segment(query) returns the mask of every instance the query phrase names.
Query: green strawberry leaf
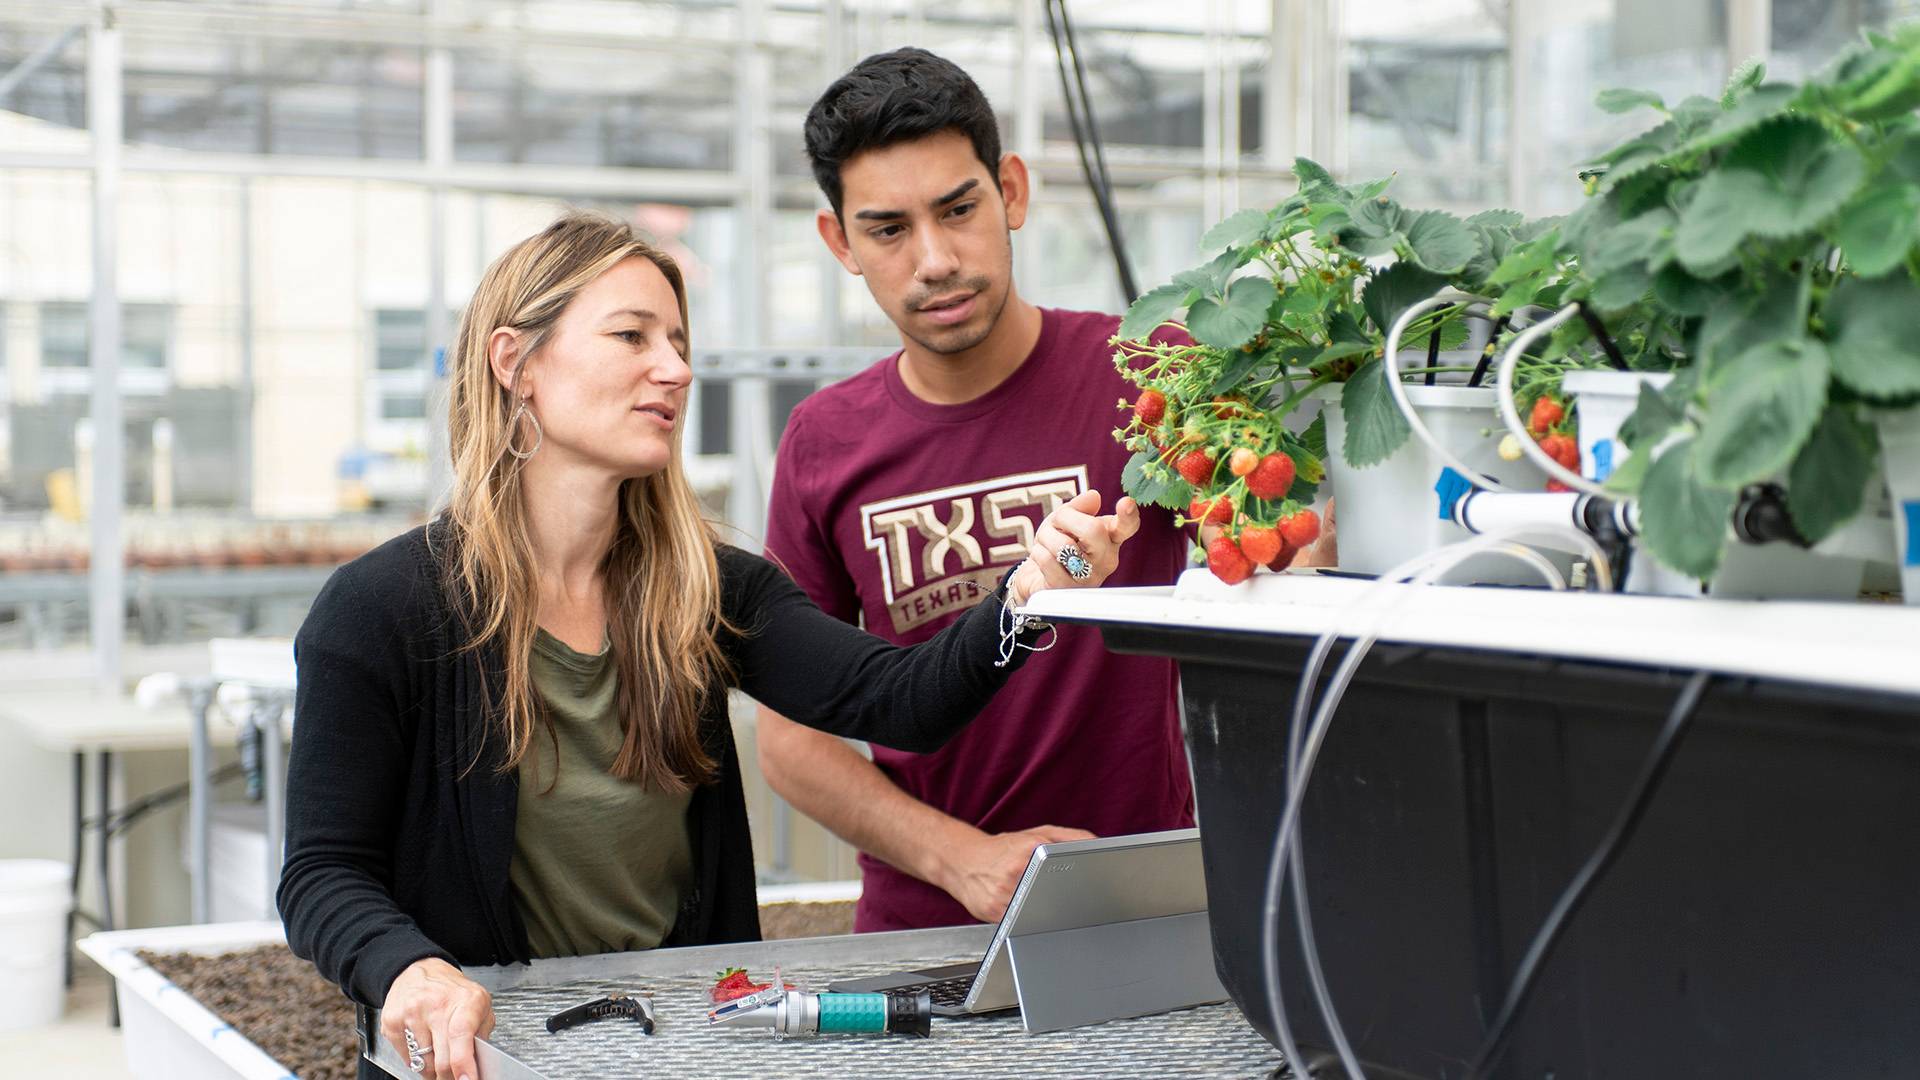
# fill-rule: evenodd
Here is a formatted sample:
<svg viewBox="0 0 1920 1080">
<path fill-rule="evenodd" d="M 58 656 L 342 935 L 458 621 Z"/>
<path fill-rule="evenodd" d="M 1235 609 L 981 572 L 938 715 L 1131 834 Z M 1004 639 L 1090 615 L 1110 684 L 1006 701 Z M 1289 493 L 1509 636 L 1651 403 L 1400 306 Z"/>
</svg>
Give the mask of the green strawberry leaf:
<svg viewBox="0 0 1920 1080">
<path fill-rule="evenodd" d="M 1516 210 L 1495 208 L 1477 213 L 1466 219 L 1466 225 L 1511 230 L 1520 228 L 1525 222 L 1525 216 Z"/>
<path fill-rule="evenodd" d="M 1254 338 L 1264 324 L 1267 311 L 1279 296 L 1271 280 L 1258 276 L 1240 278 L 1231 284 L 1223 301 L 1204 296 L 1189 308 L 1187 326 L 1194 340 L 1204 345 L 1224 349 L 1236 349 Z"/>
<path fill-rule="evenodd" d="M 1325 414 L 1321 411 L 1300 435 L 1300 441 L 1314 457 L 1324 460 L 1328 455 Z"/>
<path fill-rule="evenodd" d="M 1321 365 L 1333 361 L 1351 357 L 1372 354 L 1375 348 L 1370 342 L 1360 341 L 1336 341 L 1315 354 L 1307 364 L 1308 368 L 1317 368 Z"/>
<path fill-rule="evenodd" d="M 1788 473 L 1787 508 L 1795 524 L 1808 542 L 1817 542 L 1861 511 L 1869 482 L 1879 473 L 1878 442 L 1875 428 L 1859 419 L 1851 409 L 1829 404 L 1807 442 L 1795 458 Z"/>
<path fill-rule="evenodd" d="M 1246 209 L 1230 216 L 1215 225 L 1205 233 L 1200 242 L 1200 251 L 1209 252 L 1222 248 L 1244 248 L 1264 238 L 1269 224 L 1269 211 L 1257 209 Z"/>
<path fill-rule="evenodd" d="M 1652 450 L 1675 427 L 1685 420 L 1684 410 L 1649 383 L 1643 382 L 1639 385 L 1636 407 L 1618 429 L 1619 440 L 1629 447 L 1637 450 Z"/>
<path fill-rule="evenodd" d="M 1702 182 L 1681 215 L 1674 238 L 1676 255 L 1690 270 L 1703 271 L 1732 255 L 1747 236 L 1778 238 L 1796 235 L 1816 226 L 1846 205 L 1866 176 L 1866 165 L 1857 149 L 1835 141 L 1817 121 L 1789 117 L 1763 126 L 1743 138 Z"/>
<path fill-rule="evenodd" d="M 1600 91 L 1595 98 L 1594 104 L 1604 112 L 1611 114 L 1622 114 L 1644 106 L 1649 106 L 1662 112 L 1666 111 L 1665 101 L 1660 95 L 1650 91 L 1614 88 Z"/>
<path fill-rule="evenodd" d="M 1638 494 L 1642 487 L 1654 456 L 1651 452 L 1634 451 L 1625 455 L 1623 459 L 1618 460 L 1615 469 L 1601 485 L 1608 491 L 1621 496 L 1632 496 Z"/>
<path fill-rule="evenodd" d="M 1719 487 L 1736 488 L 1774 476 L 1791 463 L 1807 440 L 1825 407 L 1830 369 L 1827 349 L 1817 339 L 1767 342 L 1747 351 L 1713 375 L 1707 416 L 1692 452 L 1701 481 Z"/>
<path fill-rule="evenodd" d="M 1375 339 L 1369 338 L 1356 317 L 1349 311 L 1343 309 L 1334 311 L 1327 321 L 1328 336 L 1331 342 L 1361 342 L 1372 345 Z"/>
<path fill-rule="evenodd" d="M 1134 454 L 1123 470 L 1122 483 L 1124 491 L 1142 505 L 1182 511 L 1188 508 L 1192 495 L 1191 487 L 1173 469 L 1163 466 L 1156 468 L 1159 478 L 1147 475 L 1146 466 L 1156 458 L 1154 454 L 1144 451 Z"/>
<path fill-rule="evenodd" d="M 1293 166 L 1293 171 L 1303 190 L 1318 185 L 1333 185 L 1334 181 L 1330 173 L 1316 162 L 1304 157 L 1296 157 Z"/>
<path fill-rule="evenodd" d="M 1383 364 L 1377 359 L 1363 363 L 1347 381 L 1342 389 L 1341 404 L 1346 431 L 1343 449 L 1348 464 L 1358 469 L 1383 462 L 1404 445 L 1410 436 L 1411 430 L 1396 404 L 1387 383 Z"/>
<path fill-rule="evenodd" d="M 1888 399 L 1920 392 L 1920 288 L 1904 275 L 1891 275 L 1873 280 L 1841 279 L 1829 296 L 1823 314 L 1833 354 L 1833 375 L 1840 383 L 1869 398 Z"/>
<path fill-rule="evenodd" d="M 1750 58 L 1735 69 L 1721 95 L 1720 104 L 1723 109 L 1730 109 L 1748 92 L 1761 83 L 1765 76 L 1766 70 L 1764 63 L 1758 58 Z"/>
<path fill-rule="evenodd" d="M 1700 578 L 1710 577 L 1718 565 L 1736 496 L 1734 492 L 1711 487 L 1700 480 L 1694 465 L 1692 439 L 1673 444 L 1650 463 L 1640 491 L 1642 534 L 1655 557 L 1664 565 Z"/>
<path fill-rule="evenodd" d="M 1372 238 L 1390 238 L 1399 233 L 1405 213 L 1400 206 L 1384 196 L 1356 200 L 1349 206 L 1349 213 L 1354 229 L 1364 236 Z"/>
<path fill-rule="evenodd" d="M 1413 260 L 1429 271 L 1449 275 L 1459 272 L 1479 253 L 1481 246 L 1478 235 L 1452 214 L 1438 210 L 1429 210 L 1412 215 L 1402 222 L 1405 241 Z"/>
<path fill-rule="evenodd" d="M 1744 291 L 1727 293 L 1710 307 L 1699 328 L 1695 353 L 1699 365 L 1710 373 L 1721 363 L 1739 355 L 1758 344 L 1779 340 L 1796 340 L 1805 336 L 1811 289 L 1805 277 L 1773 272 L 1767 277 L 1764 290 L 1758 293 Z"/>
<path fill-rule="evenodd" d="M 1832 239 L 1844 252 L 1849 267 L 1862 277 L 1878 277 L 1901 265 L 1920 238 L 1920 192 L 1911 184 L 1888 179 L 1872 185 L 1860 192 L 1835 220 L 1831 232 Z"/>
<path fill-rule="evenodd" d="M 1173 284 L 1199 291 L 1203 296 L 1219 296 L 1223 294 L 1234 271 L 1245 262 L 1245 258 L 1237 251 L 1229 249 L 1202 266 L 1174 274 Z"/>
<path fill-rule="evenodd" d="M 1431 297 L 1445 285 L 1447 278 L 1411 263 L 1397 263 L 1371 276 L 1362 293 L 1362 307 L 1383 336 L 1406 309 Z"/>
<path fill-rule="evenodd" d="M 1224 395 L 1236 389 L 1249 374 L 1272 360 L 1263 349 L 1250 352 L 1236 350 L 1205 393 L 1209 398 Z"/>
<path fill-rule="evenodd" d="M 1656 301 L 1669 310 L 1684 317 L 1696 318 L 1704 315 L 1737 285 L 1737 278 L 1728 276 L 1704 281 L 1677 264 L 1669 264 L 1653 276 L 1653 295 Z"/>
<path fill-rule="evenodd" d="M 1167 283 L 1144 294 L 1131 304 L 1117 332 L 1119 339 L 1131 341 L 1144 339 L 1162 324 L 1172 319 L 1194 299 L 1194 290 L 1185 285 Z"/>
</svg>

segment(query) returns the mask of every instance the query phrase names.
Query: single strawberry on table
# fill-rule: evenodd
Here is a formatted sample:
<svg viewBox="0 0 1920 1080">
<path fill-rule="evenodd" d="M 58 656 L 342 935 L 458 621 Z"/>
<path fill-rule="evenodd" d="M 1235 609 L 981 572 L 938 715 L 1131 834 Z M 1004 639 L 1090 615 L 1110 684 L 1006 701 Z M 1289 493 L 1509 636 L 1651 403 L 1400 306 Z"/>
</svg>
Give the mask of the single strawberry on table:
<svg viewBox="0 0 1920 1080">
<path fill-rule="evenodd" d="M 772 983 L 754 983 L 744 968 L 731 967 L 720 973 L 718 980 L 710 992 L 710 999 L 717 1004 L 727 1002 L 768 989 Z M 785 983 L 784 988 L 788 990 L 796 989 L 795 984 Z"/>
</svg>

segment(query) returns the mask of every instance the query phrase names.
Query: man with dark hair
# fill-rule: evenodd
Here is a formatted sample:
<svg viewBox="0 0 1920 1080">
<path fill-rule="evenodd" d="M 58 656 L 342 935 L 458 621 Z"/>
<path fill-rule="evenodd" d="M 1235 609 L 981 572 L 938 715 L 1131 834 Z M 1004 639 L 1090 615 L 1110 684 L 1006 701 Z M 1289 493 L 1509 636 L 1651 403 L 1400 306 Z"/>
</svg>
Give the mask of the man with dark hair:
<svg viewBox="0 0 1920 1080">
<path fill-rule="evenodd" d="M 1110 360 L 1117 316 L 1041 309 L 1021 298 L 1012 281 L 1011 233 L 1025 223 L 1030 189 L 1026 164 L 1001 150 L 994 112 L 974 81 L 954 64 L 917 48 L 868 57 L 827 89 L 806 118 L 804 141 L 829 207 L 816 216 L 821 237 L 846 270 L 860 277 L 901 334 L 901 351 L 805 400 L 792 414 L 778 454 L 766 549 L 826 611 L 901 643 L 923 640 L 979 598 L 1019 560 L 1036 524 L 1053 506 L 1091 489 L 1117 498 L 1127 453 L 1112 437 L 1118 400 L 1132 393 Z M 1036 844 L 1191 825 L 1191 785 L 1178 731 L 1171 661 L 1110 655 L 1095 632 L 1063 627 L 1052 650 L 1034 658 L 970 727 L 937 753 L 909 754 L 874 748 L 871 762 L 848 744 L 760 710 L 761 768 L 776 791 L 862 851 L 864 883 L 855 929 L 889 930 L 998 919 Z M 1167 511 L 1147 508 L 1109 584 L 1165 584 L 1180 572 L 1187 543 Z"/>
</svg>

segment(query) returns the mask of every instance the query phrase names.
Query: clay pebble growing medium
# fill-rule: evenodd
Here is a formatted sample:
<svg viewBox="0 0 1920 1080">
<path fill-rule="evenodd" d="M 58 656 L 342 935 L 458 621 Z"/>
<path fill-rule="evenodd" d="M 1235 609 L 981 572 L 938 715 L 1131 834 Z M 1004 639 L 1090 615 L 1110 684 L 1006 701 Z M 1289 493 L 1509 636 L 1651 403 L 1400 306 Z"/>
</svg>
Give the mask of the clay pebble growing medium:
<svg viewBox="0 0 1920 1080">
<path fill-rule="evenodd" d="M 140 958 L 302 1080 L 353 1080 L 357 1073 L 353 1007 L 339 988 L 321 976 L 310 962 L 296 957 L 284 946 L 275 944 L 216 955 L 140 951 Z"/>
<path fill-rule="evenodd" d="M 285 946 L 275 944 L 216 955 L 140 951 L 140 958 L 302 1080 L 351 1080 L 357 1074 L 353 1006 L 338 988 L 320 975 L 311 963 L 293 956 Z M 763 935 L 770 940 L 851 933 L 854 902 L 837 902 L 771 904 L 762 908 Z"/>
</svg>

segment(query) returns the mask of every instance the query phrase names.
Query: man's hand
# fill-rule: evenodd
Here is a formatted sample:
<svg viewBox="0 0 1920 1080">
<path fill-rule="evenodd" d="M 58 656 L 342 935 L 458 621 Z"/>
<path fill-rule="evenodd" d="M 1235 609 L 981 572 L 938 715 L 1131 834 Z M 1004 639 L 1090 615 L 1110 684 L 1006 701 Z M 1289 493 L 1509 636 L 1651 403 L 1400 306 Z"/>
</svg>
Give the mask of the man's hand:
<svg viewBox="0 0 1920 1080">
<path fill-rule="evenodd" d="M 479 1076 L 475 1060 L 475 1039 L 490 1035 L 495 1021 L 489 993 L 451 964 L 437 958 L 425 958 L 405 968 L 392 984 L 380 1011 L 382 1034 L 404 1060 L 412 1056 L 407 1045 L 407 1034 L 411 1032 L 419 1057 L 424 1059 L 422 1074 L 435 1080 L 474 1080 Z"/>
<path fill-rule="evenodd" d="M 949 847 L 945 866 L 934 884 L 945 890 L 963 905 L 973 917 L 987 923 L 997 923 L 1004 914 L 1035 850 L 1040 844 L 1094 838 L 1095 834 L 1078 829 L 1044 825 L 1015 832 L 991 834 L 975 830 L 968 841 Z"/>
</svg>

